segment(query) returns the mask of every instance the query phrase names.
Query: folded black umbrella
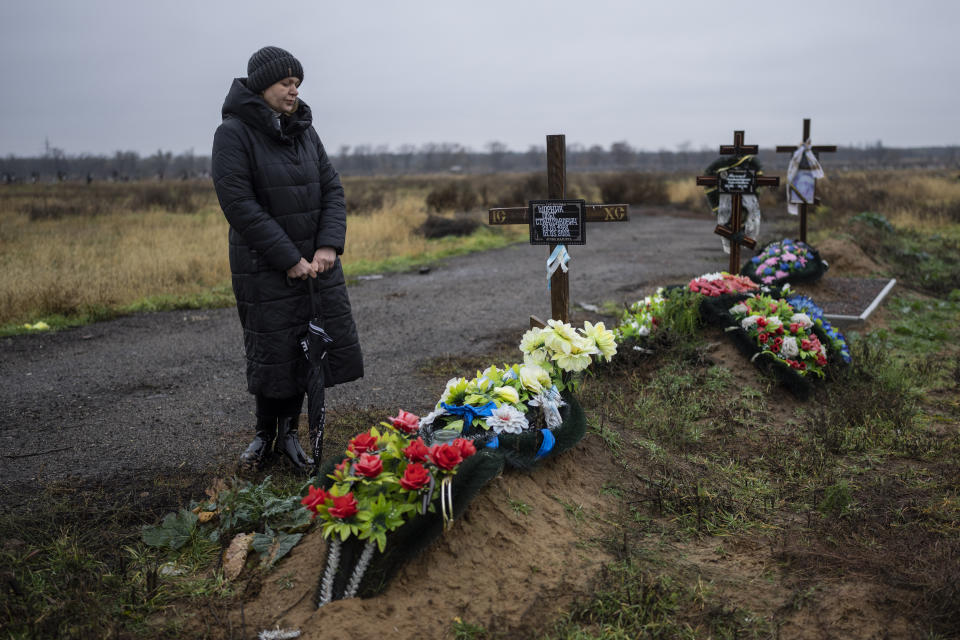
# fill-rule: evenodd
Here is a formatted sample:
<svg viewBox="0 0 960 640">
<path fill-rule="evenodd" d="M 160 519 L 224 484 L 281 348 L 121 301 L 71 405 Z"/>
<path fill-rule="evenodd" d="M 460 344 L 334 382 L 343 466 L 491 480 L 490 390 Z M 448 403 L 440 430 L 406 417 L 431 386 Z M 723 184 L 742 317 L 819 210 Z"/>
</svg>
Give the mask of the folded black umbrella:
<svg viewBox="0 0 960 640">
<path fill-rule="evenodd" d="M 311 317 L 306 334 L 300 339 L 300 344 L 309 364 L 307 381 L 308 419 L 308 431 L 315 474 L 319 468 L 321 462 L 325 420 L 325 379 L 328 374 L 327 345 L 334 341 L 322 327 L 322 319 L 317 312 L 315 297 L 315 283 L 313 278 L 308 278 L 310 287 Z"/>
</svg>

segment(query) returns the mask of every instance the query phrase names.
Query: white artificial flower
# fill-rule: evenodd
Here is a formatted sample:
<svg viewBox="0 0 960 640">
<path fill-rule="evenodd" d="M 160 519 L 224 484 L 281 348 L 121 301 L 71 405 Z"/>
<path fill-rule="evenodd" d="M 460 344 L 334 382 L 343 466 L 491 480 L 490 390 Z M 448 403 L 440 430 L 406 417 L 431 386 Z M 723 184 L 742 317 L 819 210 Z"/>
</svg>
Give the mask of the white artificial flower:
<svg viewBox="0 0 960 640">
<path fill-rule="evenodd" d="M 765 318 L 767 323 L 766 327 L 767 331 L 774 331 L 783 325 L 782 321 L 779 317 L 775 316 L 769 316 Z"/>
<path fill-rule="evenodd" d="M 745 315 L 749 313 L 749 309 L 746 305 L 742 303 L 738 303 L 730 308 L 729 311 L 732 315 Z"/>
<path fill-rule="evenodd" d="M 741 327 L 745 330 L 749 331 L 757 322 L 760 316 L 751 315 L 744 318 L 741 322 Z"/>
<path fill-rule="evenodd" d="M 803 313 L 796 313 L 791 316 L 790 321 L 792 323 L 796 323 L 802 327 L 803 329 L 807 329 L 813 326 L 813 322 L 807 314 Z"/>
<path fill-rule="evenodd" d="M 441 408 L 433 411 L 420 419 L 419 426 L 420 431 L 422 432 L 432 425 L 436 418 L 448 413 L 445 409 Z"/>
<path fill-rule="evenodd" d="M 799 349 L 796 338 L 792 336 L 784 338 L 781 346 L 780 355 L 787 358 L 791 358 L 797 356 L 799 353 Z"/>
<path fill-rule="evenodd" d="M 719 272 L 710 273 L 704 274 L 697 279 L 701 280 L 712 281 L 719 280 L 723 279 L 723 274 Z"/>
<path fill-rule="evenodd" d="M 584 370 L 590 366 L 591 362 L 590 355 L 586 353 L 568 354 L 561 353 L 554 357 L 557 365 L 561 370 L 569 372 L 578 372 Z"/>
<path fill-rule="evenodd" d="M 528 422 L 523 413 L 510 405 L 505 404 L 494 410 L 490 416 L 485 419 L 487 426 L 497 434 L 503 433 L 514 434 L 518 434 L 528 427 Z"/>
<path fill-rule="evenodd" d="M 597 352 L 596 346 L 586 339 L 576 335 L 576 339 L 572 342 L 568 343 L 570 347 L 569 351 L 556 353 L 553 356 L 553 360 L 561 370 L 569 372 L 576 372 L 584 370 L 592 364 L 592 355 Z"/>
</svg>

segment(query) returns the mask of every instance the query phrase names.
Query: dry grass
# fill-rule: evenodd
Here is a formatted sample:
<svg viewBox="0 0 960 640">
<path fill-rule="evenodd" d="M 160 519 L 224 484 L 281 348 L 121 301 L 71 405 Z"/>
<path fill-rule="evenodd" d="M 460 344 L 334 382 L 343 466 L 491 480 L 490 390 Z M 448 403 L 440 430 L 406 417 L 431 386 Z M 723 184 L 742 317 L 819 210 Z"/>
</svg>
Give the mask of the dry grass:
<svg viewBox="0 0 960 640">
<path fill-rule="evenodd" d="M 69 314 L 78 310 L 100 306 L 122 306 L 150 296 L 166 294 L 180 295 L 197 293 L 224 282 L 229 273 L 225 244 L 227 224 L 220 212 L 207 208 L 198 214 L 184 215 L 164 212 L 140 213 L 116 213 L 60 219 L 30 220 L 28 214 L 0 211 L 0 271 L 4 274 L 0 284 L 0 324 L 22 319 L 29 314 Z"/>
<path fill-rule="evenodd" d="M 415 229 L 424 223 L 427 217 L 422 196 L 406 195 L 389 197 L 383 206 L 363 216 L 351 216 L 348 222 L 345 250 L 342 260 L 345 265 L 367 261 L 390 258 L 400 255 L 416 255 L 425 253 L 428 248 L 427 240 L 416 234 Z"/>
<path fill-rule="evenodd" d="M 818 194 L 830 209 L 848 213 L 868 211 L 881 213 L 890 221 L 898 221 L 904 226 L 911 228 L 927 227 L 938 228 L 948 224 L 960 222 L 960 182 L 954 173 L 939 171 L 879 171 L 875 172 L 851 172 L 830 175 L 818 185 Z"/>
<path fill-rule="evenodd" d="M 149 309 L 165 306 L 160 300 L 174 300 L 173 305 L 188 305 L 191 297 L 203 304 L 230 304 L 227 246 L 228 225 L 218 207 L 210 184 L 128 184 L 110 185 L 36 185 L 9 187 L 0 194 L 0 327 L 53 318 L 101 317 L 119 309 Z M 432 258 L 469 247 L 481 248 L 522 237 L 517 228 L 481 232 L 482 237 L 429 240 L 417 232 L 428 216 L 425 201 L 431 181 L 387 179 L 354 184 L 349 178 L 345 188 L 367 207 L 348 217 L 347 251 L 343 258 L 346 273 L 353 275 Z M 191 213 L 179 212 L 187 203 L 195 203 Z M 486 220 L 479 210 L 470 215 Z"/>
<path fill-rule="evenodd" d="M 666 186 L 668 199 L 670 204 L 681 207 L 696 210 L 706 207 L 706 201 L 704 195 L 704 188 L 696 185 L 695 180 L 689 179 L 669 179 Z"/>
</svg>

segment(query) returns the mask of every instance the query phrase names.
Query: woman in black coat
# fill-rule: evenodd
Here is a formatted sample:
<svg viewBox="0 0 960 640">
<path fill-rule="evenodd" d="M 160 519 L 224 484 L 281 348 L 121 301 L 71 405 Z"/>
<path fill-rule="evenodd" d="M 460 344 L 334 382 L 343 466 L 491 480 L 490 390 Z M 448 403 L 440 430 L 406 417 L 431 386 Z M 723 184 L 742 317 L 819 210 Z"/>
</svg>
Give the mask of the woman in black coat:
<svg viewBox="0 0 960 640">
<path fill-rule="evenodd" d="M 253 54 L 248 63 L 248 77 L 234 79 L 222 108 L 223 121 L 215 133 L 212 157 L 213 178 L 220 205 L 230 225 L 229 252 L 233 286 L 245 342 L 248 390 L 256 396 L 256 436 L 241 457 L 241 465 L 262 468 L 274 452 L 282 454 L 301 471 L 313 464 L 299 445 L 297 429 L 305 391 L 308 364 L 299 344 L 311 315 L 311 288 L 315 293 L 313 302 L 332 341 L 328 351 L 329 370 L 325 386 L 357 379 L 363 375 L 362 358 L 340 262 L 346 231 L 346 212 L 343 187 L 313 126 L 311 109 L 297 97 L 303 74 L 301 63 L 284 49 L 266 46 Z"/>
</svg>

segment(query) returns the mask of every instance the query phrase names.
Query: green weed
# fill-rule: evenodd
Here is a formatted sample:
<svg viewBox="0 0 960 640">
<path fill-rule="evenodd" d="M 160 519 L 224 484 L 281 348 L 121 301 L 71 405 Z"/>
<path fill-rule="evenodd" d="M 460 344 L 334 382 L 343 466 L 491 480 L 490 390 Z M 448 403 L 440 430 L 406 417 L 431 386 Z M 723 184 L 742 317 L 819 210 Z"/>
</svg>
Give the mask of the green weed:
<svg viewBox="0 0 960 640">
<path fill-rule="evenodd" d="M 726 638 L 767 638 L 772 630 L 763 619 L 744 610 L 714 598 L 709 589 L 699 581 L 690 587 L 666 574 L 656 575 L 649 573 L 632 558 L 604 567 L 593 597 L 575 604 L 543 638 L 553 640 L 577 640 L 591 638 L 619 639 L 648 638 L 669 638 L 692 639 L 705 637 Z"/>
<path fill-rule="evenodd" d="M 833 517 L 841 517 L 849 511 L 853 501 L 853 497 L 848 481 L 842 480 L 826 488 L 823 498 L 818 506 L 819 511 L 825 515 Z"/>
<path fill-rule="evenodd" d="M 483 626 L 465 621 L 458 616 L 453 619 L 452 630 L 455 640 L 483 640 L 489 637 L 487 630 Z"/>
<path fill-rule="evenodd" d="M 529 515 L 533 509 L 529 505 L 521 501 L 510 499 L 509 498 L 508 503 L 511 509 L 516 513 L 520 515 Z"/>
</svg>

